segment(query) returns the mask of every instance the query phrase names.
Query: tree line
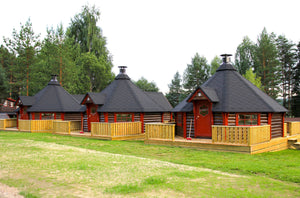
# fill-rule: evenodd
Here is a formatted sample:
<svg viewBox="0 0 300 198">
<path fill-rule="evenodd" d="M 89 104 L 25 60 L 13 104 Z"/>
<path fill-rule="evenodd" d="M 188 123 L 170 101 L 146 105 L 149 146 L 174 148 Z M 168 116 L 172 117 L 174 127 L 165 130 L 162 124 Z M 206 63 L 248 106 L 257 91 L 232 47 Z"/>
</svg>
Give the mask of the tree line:
<svg viewBox="0 0 300 198">
<path fill-rule="evenodd" d="M 106 39 L 102 34 L 101 28 L 97 26 L 100 16 L 100 10 L 94 7 L 83 6 L 81 12 L 77 14 L 72 18 L 69 26 L 65 32 L 62 25 L 58 25 L 56 29 L 52 28 L 47 28 L 47 34 L 43 40 L 39 40 L 41 35 L 34 33 L 30 17 L 25 24 L 21 24 L 20 30 L 13 29 L 12 38 L 4 38 L 4 45 L 0 45 L 0 92 L 2 97 L 8 96 L 15 98 L 20 95 L 25 95 L 30 96 L 35 94 L 39 91 L 49 82 L 51 74 L 58 74 L 61 85 L 72 94 L 84 94 L 87 92 L 98 92 L 104 88 L 114 79 L 114 75 L 111 70 L 113 66 L 112 61 L 112 57 L 106 46 Z"/>
<path fill-rule="evenodd" d="M 102 34 L 102 30 L 97 24 L 100 18 L 100 10 L 94 6 L 83 6 L 81 11 L 72 18 L 70 24 L 66 29 L 60 24 L 55 28 L 47 28 L 47 34 L 43 40 L 33 30 L 30 17 L 25 24 L 21 24 L 20 30 L 13 29 L 12 38 L 3 38 L 4 44 L 0 46 L 0 98 L 10 97 L 15 98 L 20 95 L 34 95 L 44 87 L 49 81 L 51 74 L 58 74 L 61 85 L 71 94 L 84 94 L 88 92 L 98 92 L 105 88 L 115 77 L 112 71 L 112 56 L 106 46 L 106 39 Z M 274 33 L 270 33 L 264 28 L 254 43 L 246 35 L 236 51 L 234 65 L 239 73 L 273 98 L 279 100 L 289 111 L 289 115 L 300 116 L 300 41 L 297 45 L 283 35 L 278 36 Z M 202 85 L 208 78 L 214 74 L 221 63 L 221 59 L 217 55 L 209 64 L 205 57 L 196 53 L 182 75 L 177 71 L 169 86 L 169 92 L 165 95 L 174 107 L 185 98 L 198 86 Z M 160 91 L 154 82 L 149 82 L 142 77 L 134 84 L 146 91 Z"/>
<path fill-rule="evenodd" d="M 278 101 L 289 110 L 288 116 L 300 116 L 300 42 L 297 44 L 287 38 L 283 35 L 278 36 L 274 33 L 268 33 L 265 27 L 262 32 L 258 35 L 256 42 L 251 41 L 248 36 L 245 36 L 241 44 L 238 45 L 235 55 L 235 61 L 232 63 L 239 73 L 267 94 Z M 208 78 L 214 74 L 221 63 L 221 59 L 216 56 L 209 65 L 206 58 L 196 53 L 182 75 L 176 72 L 169 86 L 169 91 L 166 96 L 172 105 L 175 106 L 180 102 L 197 87 L 203 84 Z"/>
</svg>

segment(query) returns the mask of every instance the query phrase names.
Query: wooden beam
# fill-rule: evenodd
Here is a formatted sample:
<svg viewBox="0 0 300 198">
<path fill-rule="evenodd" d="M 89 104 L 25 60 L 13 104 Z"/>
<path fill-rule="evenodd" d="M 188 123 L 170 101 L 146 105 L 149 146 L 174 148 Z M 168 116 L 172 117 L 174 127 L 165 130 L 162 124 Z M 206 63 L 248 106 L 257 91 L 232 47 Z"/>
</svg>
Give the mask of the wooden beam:
<svg viewBox="0 0 300 198">
<path fill-rule="evenodd" d="M 104 114 L 104 121 L 108 123 L 108 113 L 106 111 Z"/>
<path fill-rule="evenodd" d="M 142 133 L 144 133 L 144 113 L 141 113 L 140 116 L 140 120 L 142 123 Z"/>
</svg>

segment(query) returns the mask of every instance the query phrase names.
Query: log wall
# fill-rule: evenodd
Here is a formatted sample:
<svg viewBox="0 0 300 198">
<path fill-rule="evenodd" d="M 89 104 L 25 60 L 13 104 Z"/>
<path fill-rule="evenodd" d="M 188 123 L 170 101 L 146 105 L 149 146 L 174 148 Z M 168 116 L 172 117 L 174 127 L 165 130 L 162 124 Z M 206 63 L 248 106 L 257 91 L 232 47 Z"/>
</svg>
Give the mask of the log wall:
<svg viewBox="0 0 300 198">
<path fill-rule="evenodd" d="M 283 132 L 282 123 L 282 118 L 283 114 L 281 113 L 274 113 L 272 116 L 271 130 L 271 134 L 272 138 L 281 137 L 282 137 L 282 130 Z"/>
<path fill-rule="evenodd" d="M 145 113 L 144 116 L 144 123 L 159 122 L 161 122 L 161 113 Z"/>
<path fill-rule="evenodd" d="M 260 118 L 261 116 L 261 125 L 267 125 L 268 123 L 268 114 L 266 113 L 261 113 Z"/>
<path fill-rule="evenodd" d="M 214 125 L 223 125 L 223 118 L 222 113 L 213 113 L 213 117 Z"/>
<path fill-rule="evenodd" d="M 166 112 L 166 113 L 163 114 L 163 118 L 164 122 L 166 121 L 170 121 L 171 119 L 171 113 Z"/>
<path fill-rule="evenodd" d="M 228 118 L 228 126 L 236 126 L 236 113 L 229 113 Z"/>
<path fill-rule="evenodd" d="M 140 121 L 140 113 L 134 113 L 134 121 L 136 122 Z"/>
<path fill-rule="evenodd" d="M 110 123 L 114 123 L 114 113 L 108 113 L 108 122 Z"/>
<path fill-rule="evenodd" d="M 79 121 L 80 120 L 81 122 L 81 113 L 65 113 L 64 118 L 65 122 L 66 121 L 78 120 Z"/>
</svg>

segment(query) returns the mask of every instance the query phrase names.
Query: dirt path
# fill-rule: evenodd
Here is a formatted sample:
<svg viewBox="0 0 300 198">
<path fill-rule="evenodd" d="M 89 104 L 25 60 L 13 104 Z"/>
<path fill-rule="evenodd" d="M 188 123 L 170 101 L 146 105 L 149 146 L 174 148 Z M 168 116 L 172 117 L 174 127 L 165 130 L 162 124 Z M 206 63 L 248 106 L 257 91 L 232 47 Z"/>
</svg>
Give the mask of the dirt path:
<svg viewBox="0 0 300 198">
<path fill-rule="evenodd" d="M 0 183 L 0 198 L 23 198 L 23 196 L 19 195 L 19 190 L 13 187 L 10 187 L 4 184 Z"/>
</svg>

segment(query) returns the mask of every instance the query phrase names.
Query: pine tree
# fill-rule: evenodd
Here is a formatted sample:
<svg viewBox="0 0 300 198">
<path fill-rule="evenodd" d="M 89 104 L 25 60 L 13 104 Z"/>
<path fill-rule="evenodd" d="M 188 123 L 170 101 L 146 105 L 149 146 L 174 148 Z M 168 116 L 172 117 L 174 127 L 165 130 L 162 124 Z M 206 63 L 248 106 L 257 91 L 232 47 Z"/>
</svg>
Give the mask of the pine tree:
<svg viewBox="0 0 300 198">
<path fill-rule="evenodd" d="M 210 74 L 210 67 L 207 62 L 207 59 L 203 56 L 200 57 L 200 56 L 197 52 L 194 57 L 192 59 L 191 64 L 188 64 L 186 70 L 184 71 L 183 82 L 184 82 L 183 85 L 185 89 L 187 89 L 188 92 L 192 92 L 195 88 L 201 85 L 209 78 Z"/>
<path fill-rule="evenodd" d="M 293 93 L 292 102 L 292 115 L 296 117 L 300 117 L 300 41 L 297 46 L 297 53 L 296 60 L 297 58 L 297 63 L 293 70 L 293 83 L 294 85 L 292 93 Z"/>
<path fill-rule="evenodd" d="M 266 93 L 273 98 L 276 99 L 280 90 L 279 85 L 280 75 L 281 75 L 279 66 L 278 53 L 275 40 L 276 36 L 274 33 L 268 34 L 265 28 L 264 29 L 260 35 L 259 35 L 256 48 L 256 58 L 254 66 L 255 71 L 254 71 L 261 79 L 262 85 L 265 93 Z"/>
<path fill-rule="evenodd" d="M 182 80 L 180 75 L 178 71 L 177 71 L 174 76 L 174 77 L 171 82 L 172 83 L 168 85 L 169 89 L 169 91 L 166 95 L 166 97 L 172 106 L 174 107 L 182 101 L 186 96 L 183 89 L 182 88 L 182 83 L 181 85 Z"/>
<path fill-rule="evenodd" d="M 32 24 L 29 17 L 25 25 L 21 25 L 21 29 L 19 33 L 14 29 L 12 35 L 13 38 L 11 39 L 8 38 L 4 39 L 6 46 L 10 49 L 11 53 L 15 54 L 17 58 L 16 59 L 16 64 L 10 69 L 15 75 L 15 89 L 17 89 L 20 95 L 29 95 L 29 84 L 32 66 L 35 62 L 35 57 L 40 46 L 39 35 L 35 35 L 35 34 L 32 28 Z"/>
<path fill-rule="evenodd" d="M 293 70 L 294 69 L 296 62 L 296 51 L 295 44 L 290 41 L 287 40 L 285 36 L 281 35 L 276 39 L 277 44 L 277 48 L 279 53 L 279 57 L 281 69 L 281 91 L 283 99 L 283 106 L 285 106 L 290 112 L 291 110 L 291 100 L 292 96 Z"/>
</svg>

